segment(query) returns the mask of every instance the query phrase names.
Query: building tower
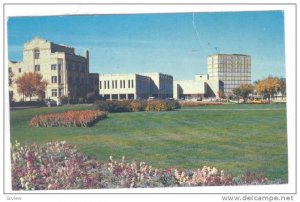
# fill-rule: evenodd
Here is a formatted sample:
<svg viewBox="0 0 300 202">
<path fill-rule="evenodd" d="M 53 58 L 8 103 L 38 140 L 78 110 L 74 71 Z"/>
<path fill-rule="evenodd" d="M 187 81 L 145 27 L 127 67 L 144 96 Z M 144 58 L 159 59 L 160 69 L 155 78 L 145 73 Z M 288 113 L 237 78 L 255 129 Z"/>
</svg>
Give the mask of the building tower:
<svg viewBox="0 0 300 202">
<path fill-rule="evenodd" d="M 215 80 L 220 80 L 223 86 L 220 87 L 220 89 L 224 89 L 224 93 L 228 96 L 232 93 L 232 89 L 239 87 L 240 84 L 251 84 L 251 56 L 247 55 L 239 54 L 217 54 L 213 55 L 208 55 L 208 70 L 209 78 Z"/>
</svg>

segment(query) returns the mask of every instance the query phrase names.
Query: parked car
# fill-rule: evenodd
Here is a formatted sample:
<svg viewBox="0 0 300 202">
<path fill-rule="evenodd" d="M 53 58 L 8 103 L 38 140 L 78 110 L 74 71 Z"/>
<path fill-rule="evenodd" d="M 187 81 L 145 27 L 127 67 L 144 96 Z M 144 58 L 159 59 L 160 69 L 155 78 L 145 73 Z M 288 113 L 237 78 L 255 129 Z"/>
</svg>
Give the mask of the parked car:
<svg viewBox="0 0 300 202">
<path fill-rule="evenodd" d="M 154 100 L 156 98 L 154 97 L 150 97 L 146 100 Z"/>
<path fill-rule="evenodd" d="M 57 101 L 56 101 L 52 99 L 46 99 L 45 102 L 46 105 L 49 106 L 58 106 Z"/>
</svg>

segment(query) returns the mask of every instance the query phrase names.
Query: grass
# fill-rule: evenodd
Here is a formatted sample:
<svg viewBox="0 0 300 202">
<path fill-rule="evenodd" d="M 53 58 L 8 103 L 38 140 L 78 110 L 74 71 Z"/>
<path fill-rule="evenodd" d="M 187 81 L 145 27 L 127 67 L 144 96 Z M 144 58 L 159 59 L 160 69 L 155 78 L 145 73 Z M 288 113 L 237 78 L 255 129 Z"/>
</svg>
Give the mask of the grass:
<svg viewBox="0 0 300 202">
<path fill-rule="evenodd" d="M 40 144 L 58 140 L 65 140 L 70 144 L 75 144 L 80 151 L 99 160 L 107 160 L 110 155 L 120 159 L 123 155 L 129 160 L 142 160 L 156 167 L 162 168 L 173 167 L 191 169 L 197 168 L 205 165 L 212 166 L 225 170 L 227 174 L 240 175 L 248 171 L 258 172 L 262 170 L 268 178 L 286 180 L 288 176 L 287 161 L 287 131 L 286 108 L 285 104 L 259 105 L 233 105 L 191 107 L 186 107 L 181 110 L 169 112 L 151 112 L 119 113 L 109 114 L 107 119 L 97 122 L 93 127 L 85 128 L 31 128 L 27 125 L 32 115 L 76 109 L 86 109 L 92 107 L 61 107 L 43 108 L 11 111 L 11 142 L 16 140 L 26 144 L 36 143 Z"/>
</svg>

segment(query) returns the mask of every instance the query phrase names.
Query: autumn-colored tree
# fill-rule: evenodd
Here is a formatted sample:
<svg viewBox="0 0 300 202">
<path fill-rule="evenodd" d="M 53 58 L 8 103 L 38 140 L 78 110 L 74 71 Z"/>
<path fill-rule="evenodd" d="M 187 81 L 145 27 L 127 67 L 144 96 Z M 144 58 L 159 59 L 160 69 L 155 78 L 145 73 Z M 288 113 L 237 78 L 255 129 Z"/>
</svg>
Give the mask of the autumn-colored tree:
<svg viewBox="0 0 300 202">
<path fill-rule="evenodd" d="M 280 79 L 278 77 L 274 77 L 270 76 L 265 79 L 261 80 L 256 84 L 255 88 L 257 92 L 258 93 L 263 95 L 267 95 L 270 102 L 272 96 L 276 93 L 279 92 L 281 86 L 280 83 Z"/>
<path fill-rule="evenodd" d="M 17 78 L 15 82 L 17 86 L 17 90 L 19 94 L 23 94 L 23 98 L 28 97 L 31 99 L 32 96 L 38 96 L 40 100 L 41 99 L 42 99 L 44 93 L 48 82 L 44 80 L 42 75 L 38 73 L 28 72 L 29 73 L 25 73 L 21 76 Z"/>
<path fill-rule="evenodd" d="M 225 91 L 219 90 L 218 93 L 218 97 L 222 99 L 225 99 L 226 97 L 225 93 L 223 92 Z"/>
<path fill-rule="evenodd" d="M 237 96 L 238 97 L 243 97 L 241 98 L 245 99 L 250 95 L 248 94 L 253 93 L 254 89 L 254 86 L 251 84 L 240 84 L 240 86 L 232 90 L 233 94 Z"/>
</svg>

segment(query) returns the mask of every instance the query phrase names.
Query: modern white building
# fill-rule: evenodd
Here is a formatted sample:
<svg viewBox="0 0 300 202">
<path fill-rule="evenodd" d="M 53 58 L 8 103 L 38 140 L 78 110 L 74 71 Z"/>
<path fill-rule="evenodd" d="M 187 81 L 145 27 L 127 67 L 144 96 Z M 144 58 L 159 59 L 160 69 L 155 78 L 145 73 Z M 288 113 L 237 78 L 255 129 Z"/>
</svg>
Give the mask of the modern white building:
<svg viewBox="0 0 300 202">
<path fill-rule="evenodd" d="M 197 80 L 177 80 L 179 81 L 174 81 L 173 95 L 175 99 L 187 99 L 185 100 L 192 99 L 197 99 L 202 98 L 205 96 L 206 90 L 206 86 L 205 82 Z"/>
<path fill-rule="evenodd" d="M 99 94 L 105 99 L 117 100 L 130 99 L 147 99 L 150 97 L 160 98 L 164 98 L 173 97 L 173 77 L 169 75 L 158 73 L 144 73 L 140 74 L 131 73 L 127 74 L 99 74 Z"/>
<path fill-rule="evenodd" d="M 153 97 L 163 99 L 168 98 L 172 98 L 173 96 L 173 76 L 156 72 L 154 73 L 142 73 L 140 74 L 150 78 L 150 96 Z"/>
<path fill-rule="evenodd" d="M 229 96 L 232 92 L 232 89 L 236 88 L 240 86 L 240 84 L 251 84 L 251 56 L 247 55 L 239 54 L 217 54 L 213 55 L 208 55 L 208 71 L 209 79 L 222 81 L 224 86 L 221 86 L 224 90 L 225 95 Z"/>
<path fill-rule="evenodd" d="M 208 55 L 208 74 L 196 74 L 194 80 L 174 81 L 174 86 L 173 93 L 175 99 L 180 98 L 189 99 L 207 97 L 218 97 L 220 91 L 223 91 L 227 96 L 232 94 L 232 89 L 236 88 L 240 86 L 240 84 L 251 84 L 251 56 L 240 54 L 217 54 L 213 55 Z"/>
</svg>

